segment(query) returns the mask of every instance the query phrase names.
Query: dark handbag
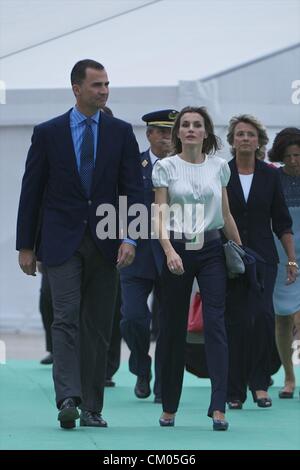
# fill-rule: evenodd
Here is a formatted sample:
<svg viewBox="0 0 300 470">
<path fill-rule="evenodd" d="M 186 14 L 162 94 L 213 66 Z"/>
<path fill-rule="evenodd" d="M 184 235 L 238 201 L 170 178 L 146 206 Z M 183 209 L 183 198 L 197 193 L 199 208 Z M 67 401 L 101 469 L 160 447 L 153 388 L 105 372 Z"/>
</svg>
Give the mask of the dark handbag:
<svg viewBox="0 0 300 470">
<path fill-rule="evenodd" d="M 243 259 L 246 254 L 245 250 L 239 246 L 236 242 L 230 240 L 223 245 L 226 262 L 227 270 L 229 278 L 234 278 L 241 274 L 245 274 L 245 265 Z"/>
<path fill-rule="evenodd" d="M 202 300 L 199 292 L 196 292 L 192 300 L 189 311 L 188 320 L 188 326 L 187 328 L 188 332 L 196 332 L 198 333 L 203 331 L 204 326 L 203 322 L 202 305 Z"/>
<path fill-rule="evenodd" d="M 196 344 L 186 343 L 185 352 L 185 367 L 188 372 L 200 378 L 209 378 L 209 374 L 207 364 L 205 350 L 205 344 Z"/>
</svg>

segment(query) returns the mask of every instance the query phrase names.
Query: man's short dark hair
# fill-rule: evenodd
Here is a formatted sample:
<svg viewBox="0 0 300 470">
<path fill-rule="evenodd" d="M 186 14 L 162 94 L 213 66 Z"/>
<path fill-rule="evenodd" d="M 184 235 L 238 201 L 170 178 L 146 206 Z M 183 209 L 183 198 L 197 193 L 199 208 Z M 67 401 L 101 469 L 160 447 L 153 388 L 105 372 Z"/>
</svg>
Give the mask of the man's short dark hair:
<svg viewBox="0 0 300 470">
<path fill-rule="evenodd" d="M 104 66 L 100 63 L 96 61 L 89 59 L 85 59 L 76 63 L 73 68 L 71 72 L 71 83 L 72 85 L 76 84 L 80 85 L 82 82 L 86 77 L 86 68 L 90 68 L 98 70 L 104 70 Z"/>
</svg>

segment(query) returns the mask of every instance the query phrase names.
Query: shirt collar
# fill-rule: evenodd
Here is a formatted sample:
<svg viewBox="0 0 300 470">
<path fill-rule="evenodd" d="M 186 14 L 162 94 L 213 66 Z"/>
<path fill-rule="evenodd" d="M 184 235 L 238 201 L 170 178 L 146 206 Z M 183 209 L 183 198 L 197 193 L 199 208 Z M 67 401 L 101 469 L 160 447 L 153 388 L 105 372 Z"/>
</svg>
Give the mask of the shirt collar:
<svg viewBox="0 0 300 470">
<path fill-rule="evenodd" d="M 151 161 L 152 166 L 154 166 L 154 165 L 159 158 L 151 151 L 151 148 L 149 148 L 149 153 Z"/>
<path fill-rule="evenodd" d="M 75 105 L 72 110 L 73 115 L 78 123 L 81 123 L 86 120 L 87 116 L 80 112 L 76 106 L 77 105 Z M 99 123 L 100 117 L 100 110 L 98 110 L 94 115 L 90 116 L 93 121 L 97 124 Z"/>
</svg>

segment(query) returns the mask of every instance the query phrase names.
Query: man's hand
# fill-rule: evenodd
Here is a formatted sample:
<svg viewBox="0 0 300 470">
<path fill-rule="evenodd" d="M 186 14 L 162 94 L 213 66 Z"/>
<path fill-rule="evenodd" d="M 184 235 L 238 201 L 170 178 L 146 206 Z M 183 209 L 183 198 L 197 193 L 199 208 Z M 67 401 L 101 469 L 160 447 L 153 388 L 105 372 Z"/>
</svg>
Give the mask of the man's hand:
<svg viewBox="0 0 300 470">
<path fill-rule="evenodd" d="M 124 268 L 128 266 L 134 261 L 135 255 L 135 246 L 129 243 L 123 242 L 120 246 L 118 253 L 117 264 L 117 268 L 120 269 Z"/>
<path fill-rule="evenodd" d="M 21 249 L 19 252 L 19 263 L 20 267 L 25 274 L 29 275 L 36 276 L 36 257 L 33 251 L 34 250 L 26 249 Z"/>
</svg>

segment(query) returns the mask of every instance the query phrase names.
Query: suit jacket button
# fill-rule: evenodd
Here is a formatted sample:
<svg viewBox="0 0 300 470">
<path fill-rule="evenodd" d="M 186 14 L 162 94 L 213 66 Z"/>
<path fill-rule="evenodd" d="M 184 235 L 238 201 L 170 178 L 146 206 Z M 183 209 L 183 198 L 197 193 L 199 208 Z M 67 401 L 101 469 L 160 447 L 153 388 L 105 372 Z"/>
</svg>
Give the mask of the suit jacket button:
<svg viewBox="0 0 300 470">
<path fill-rule="evenodd" d="M 83 219 L 83 224 L 87 224 L 88 221 L 85 219 L 84 221 Z"/>
<path fill-rule="evenodd" d="M 92 205 L 92 201 L 90 200 L 88 200 L 88 205 L 91 206 Z"/>
</svg>

